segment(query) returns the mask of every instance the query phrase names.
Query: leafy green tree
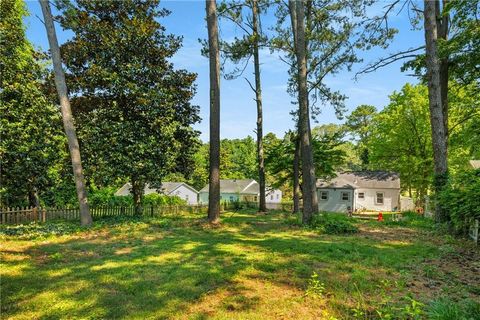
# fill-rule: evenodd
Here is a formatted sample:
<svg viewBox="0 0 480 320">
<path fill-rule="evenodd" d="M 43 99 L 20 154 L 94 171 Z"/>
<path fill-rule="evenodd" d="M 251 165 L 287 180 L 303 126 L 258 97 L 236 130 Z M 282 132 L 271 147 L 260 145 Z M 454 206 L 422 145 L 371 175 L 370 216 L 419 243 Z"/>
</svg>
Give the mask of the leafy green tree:
<svg viewBox="0 0 480 320">
<path fill-rule="evenodd" d="M 437 0 L 425 0 L 423 10 L 419 10 L 414 4 L 414 26 L 418 25 L 422 20 L 425 34 L 425 44 L 417 48 L 411 48 L 380 59 L 366 67 L 359 73 L 368 73 L 400 60 L 414 58 L 403 65 L 403 69 L 413 68 L 416 73 L 429 87 L 429 98 L 430 108 L 435 177 L 434 185 L 438 193 L 446 186 L 449 171 L 448 162 L 448 133 L 450 106 L 449 108 L 450 81 L 465 85 L 474 84 L 479 88 L 479 77 L 478 64 L 480 57 L 478 53 L 479 37 L 479 29 L 478 24 L 480 8 L 480 0 L 461 0 L 457 1 Z M 385 9 L 383 20 L 388 29 L 388 17 L 397 5 L 404 7 L 401 1 L 392 1 Z M 448 212 L 439 205 L 436 209 L 436 220 L 445 221 L 449 219 Z"/>
<path fill-rule="evenodd" d="M 367 147 L 370 151 L 370 169 L 377 169 L 390 170 L 400 173 L 402 189 L 408 192 L 409 196 L 413 196 L 415 191 L 415 198 L 422 203 L 432 182 L 432 167 L 433 163 L 432 154 L 427 90 L 425 86 L 414 86 L 407 84 L 398 92 L 394 92 L 390 97 L 390 104 L 375 116 L 373 123 L 370 127 L 371 135 L 367 142 Z"/>
<path fill-rule="evenodd" d="M 119 178 L 128 178 L 132 186 L 132 192 L 137 213 L 140 213 L 145 183 L 158 187 L 166 174 L 177 171 L 187 172 L 193 164 L 193 155 L 198 142 L 198 132 L 192 129 L 191 125 L 199 121 L 198 108 L 190 103 L 195 91 L 194 83 L 196 75 L 185 70 L 176 70 L 169 60 L 181 47 L 181 38 L 166 33 L 159 21 L 170 13 L 166 10 L 158 8 L 159 0 L 94 1 L 80 0 L 73 2 L 60 0 L 59 7 L 61 14 L 58 18 L 63 28 L 71 30 L 75 36 L 62 46 L 63 57 L 68 70 L 69 88 L 80 129 L 79 134 L 85 155 L 87 174 L 97 180 L 112 181 Z"/>
<path fill-rule="evenodd" d="M 0 147 L 1 169 L 0 206 L 39 206 L 40 200 L 54 182 L 56 168 L 66 153 L 65 148 L 66 141 L 62 132 L 60 112 L 45 95 L 42 91 L 42 80 L 45 76 L 45 71 L 42 55 L 35 51 L 26 38 L 22 19 L 27 13 L 24 2 L 20 0 L 6 0 L 0 2 L 0 31 L 1 35 L 0 56 L 1 81 L 0 92 Z"/>
<path fill-rule="evenodd" d="M 445 8 L 445 14 L 451 15 L 451 28 L 454 32 L 450 32 L 450 37 L 444 41 L 440 42 L 440 52 L 441 56 L 448 56 L 449 72 L 450 79 L 454 79 L 457 83 L 464 85 L 473 84 L 479 85 L 480 73 L 478 66 L 480 63 L 480 52 L 478 49 L 480 46 L 480 27 L 478 22 L 480 18 L 480 0 L 457 0 L 448 2 Z"/>
<path fill-rule="evenodd" d="M 252 137 L 248 136 L 247 138 L 241 139 L 223 139 L 221 142 L 222 153 L 221 162 L 222 168 L 221 177 L 225 179 L 236 179 L 255 178 L 258 172 L 257 169 L 256 148 L 255 142 Z"/>
<path fill-rule="evenodd" d="M 251 179 L 257 177 L 256 146 L 254 139 L 249 136 L 243 139 L 221 139 L 220 166 L 220 179 Z M 208 181 L 209 143 L 204 143 L 198 150 L 194 156 L 195 163 L 193 172 L 188 180 L 192 185 L 199 189 L 203 188 Z"/>
<path fill-rule="evenodd" d="M 272 134 L 267 134 L 265 138 L 266 162 L 267 176 L 271 185 L 277 188 L 280 187 L 288 194 L 295 194 L 293 182 L 294 174 L 294 168 L 295 140 L 296 136 L 291 130 L 281 140 Z M 342 147 L 346 143 L 343 139 L 344 135 L 344 131 L 334 124 L 328 124 L 315 127 L 312 131 L 312 136 L 313 152 L 315 167 L 318 177 L 323 178 L 327 178 L 335 176 L 335 172 L 344 167 L 346 154 Z M 286 190 L 292 190 L 291 193 Z"/>
<path fill-rule="evenodd" d="M 428 91 L 425 85 L 414 85 L 406 84 L 400 92 L 394 92 L 390 97 L 390 104 L 375 116 L 370 127 L 371 135 L 367 142 L 367 147 L 371 151 L 369 168 L 376 170 L 391 170 L 399 172 L 401 176 L 402 189 L 415 198 L 421 205 L 425 195 L 431 193 L 434 178 L 429 105 L 428 100 Z M 478 145 L 478 134 L 480 130 L 480 110 L 478 102 L 478 93 L 474 93 L 475 87 L 467 87 L 451 84 L 449 91 L 449 121 L 450 151 L 448 160 L 453 173 L 464 171 L 468 165 L 468 160 L 474 158 L 480 154 L 480 149 Z"/>
<path fill-rule="evenodd" d="M 362 163 L 362 169 L 364 170 L 368 167 L 368 162 L 369 150 L 365 146 L 367 140 L 370 134 L 370 126 L 371 122 L 377 111 L 375 107 L 370 105 L 360 105 L 348 116 L 346 117 L 347 119 L 345 126 L 357 141 L 357 151 Z"/>
</svg>

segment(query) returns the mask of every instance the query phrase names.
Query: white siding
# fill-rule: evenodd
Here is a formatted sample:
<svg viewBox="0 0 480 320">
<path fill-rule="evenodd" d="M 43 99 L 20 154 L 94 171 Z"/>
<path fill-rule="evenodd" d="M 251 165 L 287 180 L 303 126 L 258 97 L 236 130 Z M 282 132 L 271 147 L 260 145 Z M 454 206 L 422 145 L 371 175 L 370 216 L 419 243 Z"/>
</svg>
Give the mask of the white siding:
<svg viewBox="0 0 480 320">
<path fill-rule="evenodd" d="M 281 203 L 282 199 L 282 191 L 278 190 L 279 189 L 275 189 L 273 190 L 267 190 L 266 193 L 266 203 Z"/>
<path fill-rule="evenodd" d="M 320 211 L 335 212 L 347 212 L 349 207 L 353 209 L 353 189 L 321 189 L 317 189 L 318 202 Z M 328 192 L 328 199 L 322 201 L 321 196 L 322 192 Z M 348 193 L 348 200 L 342 200 L 342 193 Z"/>
<path fill-rule="evenodd" d="M 359 188 L 355 190 L 355 195 L 354 206 L 356 210 L 362 210 L 362 209 L 374 211 L 393 211 L 395 207 L 399 211 L 399 205 L 400 189 L 369 189 Z M 376 196 L 377 192 L 383 193 L 383 204 L 376 203 Z M 364 193 L 364 199 L 360 199 L 358 196 L 359 193 Z"/>
<path fill-rule="evenodd" d="M 174 190 L 170 195 L 171 196 L 177 196 L 186 201 L 188 204 L 195 205 L 199 202 L 198 201 L 197 196 L 198 198 L 197 192 L 194 191 L 184 185 L 181 185 L 181 186 Z"/>
</svg>

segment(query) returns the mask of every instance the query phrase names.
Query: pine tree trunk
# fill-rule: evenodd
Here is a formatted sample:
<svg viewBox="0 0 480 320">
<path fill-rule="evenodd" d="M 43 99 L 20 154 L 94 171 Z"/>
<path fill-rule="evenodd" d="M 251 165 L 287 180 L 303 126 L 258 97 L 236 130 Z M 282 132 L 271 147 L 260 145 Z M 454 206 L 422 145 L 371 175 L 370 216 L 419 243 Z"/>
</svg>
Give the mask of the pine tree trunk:
<svg viewBox="0 0 480 320">
<path fill-rule="evenodd" d="M 318 212 L 318 204 L 317 200 L 315 172 L 311 142 L 310 119 L 308 101 L 307 72 L 306 45 L 304 19 L 305 21 L 304 5 L 303 1 L 298 1 L 293 5 L 294 0 L 289 0 L 290 13 L 296 12 L 296 20 L 292 15 L 292 27 L 296 36 L 295 43 L 295 47 L 298 73 L 297 78 L 298 85 L 299 117 L 299 133 L 301 150 L 302 162 L 303 192 L 303 210 L 302 223 L 310 223 L 314 213 Z"/>
<path fill-rule="evenodd" d="M 445 126 L 446 141 L 448 150 L 448 134 L 449 136 L 448 127 L 448 80 L 449 60 L 448 56 L 441 58 L 440 63 L 440 76 L 442 103 L 442 108 Z M 441 16 L 441 20 L 437 20 L 437 27 L 438 37 L 444 40 L 448 40 L 449 17 L 448 13 Z M 442 8 L 443 10 L 447 4 L 448 0 L 442 0 L 442 6 L 440 9 L 440 3 L 441 2 L 437 1 L 436 10 L 438 18 L 442 13 Z"/>
<path fill-rule="evenodd" d="M 39 0 L 42 10 L 53 62 L 56 89 L 58 93 L 60 103 L 63 122 L 64 127 L 67 138 L 71 159 L 80 211 L 80 215 L 81 225 L 91 225 L 92 221 L 89 209 L 81 160 L 79 144 L 77 138 L 66 85 L 65 76 L 62 67 L 61 56 L 53 21 L 50 6 L 48 0 Z"/>
<path fill-rule="evenodd" d="M 208 220 L 212 223 L 218 222 L 220 214 L 220 126 L 220 69 L 219 54 L 218 31 L 218 24 L 216 12 L 216 0 L 206 0 L 207 27 L 208 29 L 209 54 L 210 76 L 210 147 L 209 164 L 210 168 L 209 177 L 209 193 Z"/>
<path fill-rule="evenodd" d="M 442 102 L 441 67 L 441 63 L 438 50 L 438 27 L 437 12 L 439 4 L 438 1 L 424 0 L 424 21 L 426 48 L 427 81 L 428 87 L 430 116 L 434 164 L 434 190 L 436 194 L 443 190 L 446 184 L 448 172 L 447 153 L 447 138 L 444 115 L 444 105 Z M 435 207 L 435 219 L 438 221 L 448 221 L 448 216 L 446 210 L 438 203 Z"/>
<path fill-rule="evenodd" d="M 262 99 L 259 53 L 259 37 L 258 4 L 257 0 L 251 0 L 252 14 L 253 44 L 254 69 L 255 81 L 255 89 L 257 109 L 257 151 L 258 173 L 260 193 L 259 206 L 259 212 L 266 212 L 266 190 L 264 161 L 263 138 L 263 122 Z"/>
<path fill-rule="evenodd" d="M 293 213 L 295 214 L 299 212 L 300 210 L 300 146 L 298 136 L 295 136 L 295 150 L 293 166 Z"/>
</svg>

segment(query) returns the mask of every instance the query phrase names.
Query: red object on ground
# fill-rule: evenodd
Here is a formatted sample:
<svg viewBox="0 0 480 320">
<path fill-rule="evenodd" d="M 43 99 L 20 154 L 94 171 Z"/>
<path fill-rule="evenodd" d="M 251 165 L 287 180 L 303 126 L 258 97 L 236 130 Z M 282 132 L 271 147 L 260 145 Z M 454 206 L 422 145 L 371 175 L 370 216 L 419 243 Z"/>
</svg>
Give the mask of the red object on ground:
<svg viewBox="0 0 480 320">
<path fill-rule="evenodd" d="M 379 212 L 377 220 L 379 221 L 383 221 L 383 216 L 382 212 Z"/>
</svg>

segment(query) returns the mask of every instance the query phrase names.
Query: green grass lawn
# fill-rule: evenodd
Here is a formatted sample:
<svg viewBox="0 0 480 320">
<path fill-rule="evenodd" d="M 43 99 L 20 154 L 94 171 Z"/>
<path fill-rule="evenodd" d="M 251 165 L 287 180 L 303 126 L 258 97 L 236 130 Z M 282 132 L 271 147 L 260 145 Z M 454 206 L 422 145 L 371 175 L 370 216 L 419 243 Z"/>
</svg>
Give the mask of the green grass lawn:
<svg viewBox="0 0 480 320">
<path fill-rule="evenodd" d="M 262 215 L 244 211 L 223 213 L 220 226 L 212 227 L 199 216 L 112 220 L 97 221 L 91 230 L 80 229 L 72 224 L 51 223 L 26 230 L 2 227 L 0 248 L 2 255 L 1 280 L 1 319 L 7 319 L 256 319 L 480 319 L 480 252 L 469 243 L 438 234 L 430 222 L 414 218 L 400 223 L 352 220 L 360 232 L 350 235 L 330 235 L 314 229 L 299 226 L 294 218 L 279 212 Z"/>
</svg>

